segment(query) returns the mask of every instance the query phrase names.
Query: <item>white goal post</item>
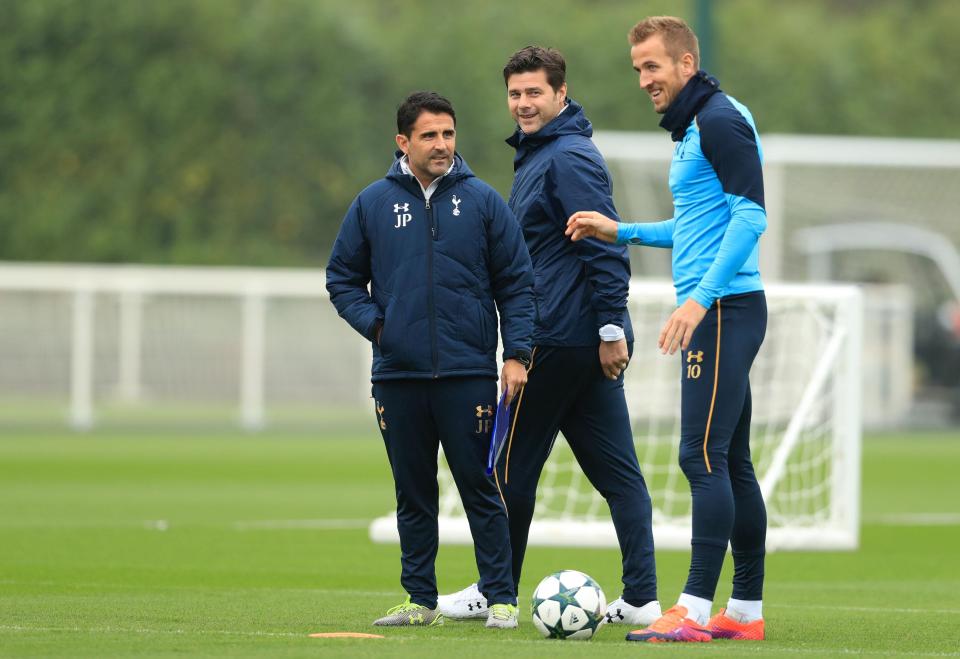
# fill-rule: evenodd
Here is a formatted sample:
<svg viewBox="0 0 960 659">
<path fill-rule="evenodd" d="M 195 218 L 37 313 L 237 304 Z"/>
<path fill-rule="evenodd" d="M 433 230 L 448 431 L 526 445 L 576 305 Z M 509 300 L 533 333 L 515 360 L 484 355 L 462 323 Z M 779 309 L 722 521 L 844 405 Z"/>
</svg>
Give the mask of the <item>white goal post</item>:
<svg viewBox="0 0 960 659">
<path fill-rule="evenodd" d="M 753 404 L 751 451 L 768 510 L 768 549 L 855 549 L 859 539 L 861 415 L 860 405 L 863 304 L 861 292 L 854 286 L 773 284 L 767 287 L 769 318 L 766 338 L 751 372 Z M 636 335 L 633 358 L 626 374 L 626 391 L 638 456 L 654 505 L 654 536 L 658 548 L 687 548 L 690 540 L 690 489 L 678 465 L 680 390 L 680 371 L 676 356 L 661 356 L 655 341 L 663 322 L 676 306 L 673 287 L 667 282 L 633 281 L 630 293 L 630 310 Z M 531 545 L 618 546 L 607 506 L 582 473 L 565 441 L 557 440 L 538 487 L 536 512 L 530 533 Z M 444 464 L 440 474 L 440 533 L 442 543 L 468 543 L 472 541 L 457 491 Z M 396 515 L 387 515 L 373 521 L 369 533 L 374 541 L 397 541 Z"/>
</svg>

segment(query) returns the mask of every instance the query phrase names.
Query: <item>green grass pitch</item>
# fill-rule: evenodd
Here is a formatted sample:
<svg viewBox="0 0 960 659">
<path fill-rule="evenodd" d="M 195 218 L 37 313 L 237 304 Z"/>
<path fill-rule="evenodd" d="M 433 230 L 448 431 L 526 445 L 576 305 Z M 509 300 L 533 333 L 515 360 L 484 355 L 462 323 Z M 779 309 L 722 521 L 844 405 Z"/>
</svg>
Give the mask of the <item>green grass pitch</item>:
<svg viewBox="0 0 960 659">
<path fill-rule="evenodd" d="M 432 629 L 374 629 L 369 622 L 400 601 L 398 546 L 372 544 L 367 538 L 366 521 L 389 510 L 394 495 L 385 455 L 371 422 L 357 431 L 339 431 L 334 438 L 230 434 L 159 435 L 111 433 L 69 434 L 6 433 L 0 437 L 0 656 L 110 657 L 114 656 L 411 657 L 641 656 L 960 656 L 960 437 L 956 433 L 867 437 L 864 443 L 862 543 L 858 552 L 774 553 L 768 558 L 765 600 L 768 640 L 762 643 L 717 642 L 690 646 L 649 647 L 623 642 L 624 629 L 606 628 L 588 644 L 542 640 L 529 622 L 528 600 L 535 581 L 556 569 L 573 568 L 589 573 L 603 585 L 610 600 L 619 594 L 619 555 L 615 550 L 530 548 L 521 593 L 521 627 L 517 630 L 486 630 L 480 622 L 454 622 Z M 476 577 L 471 547 L 442 546 L 437 567 L 441 591 L 460 588 Z M 683 584 L 688 553 L 662 550 L 657 554 L 662 601 L 672 604 Z M 383 640 L 309 639 L 310 632 L 383 632 Z M 716 600 L 723 603 L 729 595 L 729 564 Z"/>
</svg>

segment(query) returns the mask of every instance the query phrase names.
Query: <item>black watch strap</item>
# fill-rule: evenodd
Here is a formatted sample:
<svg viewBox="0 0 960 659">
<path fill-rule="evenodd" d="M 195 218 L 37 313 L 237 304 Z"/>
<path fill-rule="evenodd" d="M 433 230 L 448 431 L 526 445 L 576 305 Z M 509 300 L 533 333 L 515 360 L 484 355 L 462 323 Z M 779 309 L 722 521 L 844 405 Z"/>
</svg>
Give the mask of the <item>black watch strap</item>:
<svg viewBox="0 0 960 659">
<path fill-rule="evenodd" d="M 529 368 L 531 361 L 531 352 L 524 350 L 516 350 L 505 359 L 513 359 L 521 363 L 525 368 Z"/>
</svg>

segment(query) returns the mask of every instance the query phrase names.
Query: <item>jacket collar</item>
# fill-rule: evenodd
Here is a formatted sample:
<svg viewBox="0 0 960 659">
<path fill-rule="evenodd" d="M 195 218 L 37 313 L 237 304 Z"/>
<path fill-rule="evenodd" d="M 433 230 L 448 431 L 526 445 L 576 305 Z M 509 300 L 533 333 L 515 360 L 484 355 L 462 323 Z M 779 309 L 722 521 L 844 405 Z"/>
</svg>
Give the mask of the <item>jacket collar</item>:
<svg viewBox="0 0 960 659">
<path fill-rule="evenodd" d="M 721 91 L 719 87 L 719 81 L 703 70 L 699 70 L 686 84 L 664 113 L 659 125 L 670 132 L 673 141 L 681 141 L 685 135 L 687 127 L 709 98 L 714 94 Z"/>
<path fill-rule="evenodd" d="M 386 178 L 397 182 L 415 192 L 424 193 L 417 178 L 409 170 L 405 171 L 404 153 L 398 149 L 395 153 L 395 159 L 387 173 Z M 444 187 L 449 183 L 475 176 L 460 154 L 455 152 L 451 168 L 435 182 L 437 186 L 434 190 Z"/>
<path fill-rule="evenodd" d="M 544 144 L 554 140 L 563 135 L 582 135 L 588 138 L 592 136 L 592 125 L 585 115 L 582 106 L 574 100 L 568 97 L 566 107 L 553 119 L 536 132 L 531 134 L 524 133 L 518 126 L 513 134 L 505 142 L 517 150 L 514 162 L 515 170 L 526 156 Z"/>
<path fill-rule="evenodd" d="M 404 154 L 400 157 L 399 162 L 401 170 L 404 174 L 415 176 L 412 171 L 409 165 L 408 155 Z M 451 164 L 447 171 L 432 181 L 435 182 L 439 179 L 444 177 L 451 173 L 456 163 L 455 164 L 455 158 L 451 160 Z"/>
</svg>

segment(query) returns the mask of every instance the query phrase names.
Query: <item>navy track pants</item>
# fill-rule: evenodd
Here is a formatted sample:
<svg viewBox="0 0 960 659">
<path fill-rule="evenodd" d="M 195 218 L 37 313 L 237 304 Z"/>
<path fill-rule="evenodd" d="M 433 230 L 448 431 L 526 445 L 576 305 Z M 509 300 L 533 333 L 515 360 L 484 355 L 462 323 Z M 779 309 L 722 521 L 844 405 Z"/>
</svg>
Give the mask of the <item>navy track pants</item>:
<svg viewBox="0 0 960 659">
<path fill-rule="evenodd" d="M 623 595 L 629 602 L 644 603 L 657 599 L 651 501 L 637 459 L 623 388 L 623 376 L 614 382 L 603 375 L 596 346 L 584 347 L 538 347 L 533 352 L 527 383 L 513 406 L 513 427 L 499 461 L 497 470 L 510 517 L 510 537 L 512 546 L 514 585 L 519 584 L 540 475 L 559 431 L 563 433 L 585 475 L 608 503 L 622 554 Z"/>
<path fill-rule="evenodd" d="M 748 378 L 750 369 L 765 335 L 767 319 L 766 299 L 762 290 L 723 298 L 714 303 L 692 337 L 688 350 L 682 352 L 682 395 L 680 465 L 690 484 L 692 499 L 692 549 L 690 572 L 683 592 L 713 601 L 728 542 L 732 548 L 734 565 L 733 598 L 747 600 L 762 600 L 767 519 L 765 506 L 750 456 L 751 391 Z"/>
<path fill-rule="evenodd" d="M 401 584 L 413 602 L 435 609 L 437 602 L 435 562 L 438 549 L 438 445 L 442 446 L 464 507 L 474 541 L 476 561 L 482 584 L 482 591 L 489 603 L 515 603 L 516 595 L 511 573 L 511 553 L 507 515 L 503 500 L 493 477 L 484 473 L 497 397 L 496 382 L 489 378 L 465 378 L 432 380 L 405 380 L 376 382 L 373 386 L 377 417 L 390 462 L 396 489 L 398 529 L 401 543 Z"/>
</svg>

